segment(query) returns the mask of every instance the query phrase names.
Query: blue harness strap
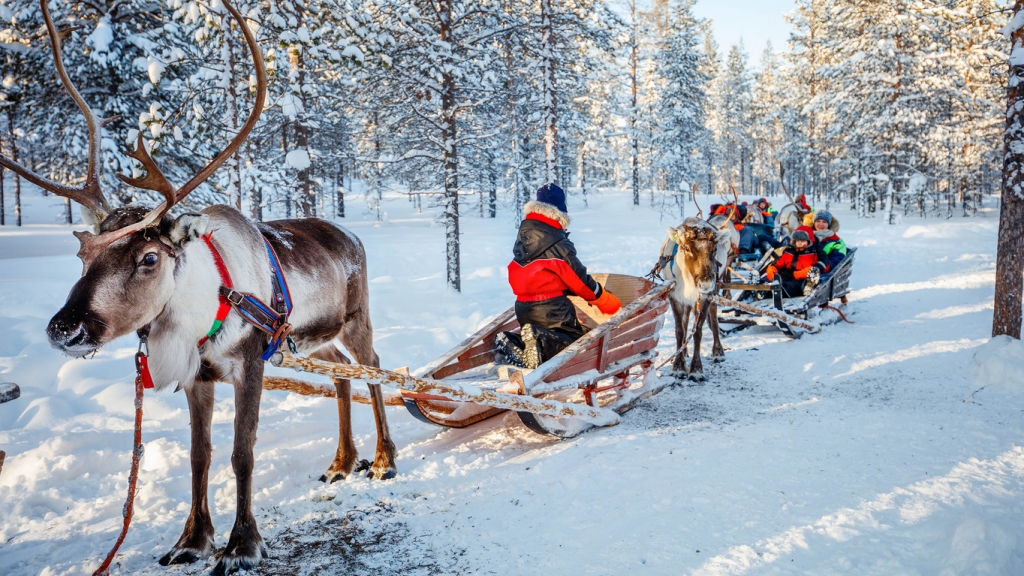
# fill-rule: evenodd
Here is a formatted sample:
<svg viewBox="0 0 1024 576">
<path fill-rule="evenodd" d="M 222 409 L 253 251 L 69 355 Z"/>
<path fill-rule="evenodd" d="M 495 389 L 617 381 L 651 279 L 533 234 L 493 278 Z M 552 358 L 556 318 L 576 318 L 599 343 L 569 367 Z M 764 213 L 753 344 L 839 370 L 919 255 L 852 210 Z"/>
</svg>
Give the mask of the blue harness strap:
<svg viewBox="0 0 1024 576">
<path fill-rule="evenodd" d="M 271 337 L 269 344 L 261 355 L 262 361 L 267 361 L 276 353 L 280 346 L 289 336 L 291 327 L 287 320 L 293 308 L 292 298 L 277 255 L 270 243 L 264 238 L 265 247 L 270 261 L 273 289 L 271 305 L 266 304 L 251 294 L 239 292 L 225 286 L 221 287 L 220 292 L 242 318 Z"/>
</svg>

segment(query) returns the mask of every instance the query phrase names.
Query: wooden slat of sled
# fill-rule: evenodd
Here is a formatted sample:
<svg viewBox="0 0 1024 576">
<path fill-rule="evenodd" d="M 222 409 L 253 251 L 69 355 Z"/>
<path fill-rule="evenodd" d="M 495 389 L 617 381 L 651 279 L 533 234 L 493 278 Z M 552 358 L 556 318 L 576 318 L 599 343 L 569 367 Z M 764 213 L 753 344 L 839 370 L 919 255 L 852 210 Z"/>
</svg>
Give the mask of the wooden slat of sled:
<svg viewBox="0 0 1024 576">
<path fill-rule="evenodd" d="M 647 294 L 626 306 L 625 306 L 608 321 L 589 332 L 551 359 L 525 377 L 524 382 L 527 393 L 536 384 L 545 380 L 552 374 L 558 371 L 567 364 L 572 362 L 574 357 L 592 346 L 602 337 L 614 329 L 617 322 L 622 322 L 643 310 L 654 301 L 663 297 L 669 288 L 669 284 L 652 288 Z"/>
<path fill-rule="evenodd" d="M 605 366 L 647 351 L 657 345 L 657 335 L 635 340 L 631 337 L 627 344 L 610 349 L 604 356 L 603 362 Z M 552 382 L 580 374 L 590 370 L 601 370 L 596 349 L 593 353 L 582 355 L 579 360 L 574 360 L 571 364 L 564 366 L 546 378 L 545 381 Z M 648 331 L 652 334 L 656 334 L 657 328 L 653 325 L 642 330 Z"/>
<path fill-rule="evenodd" d="M 656 319 L 666 312 L 668 305 L 667 299 L 661 301 L 657 301 L 640 314 L 624 322 L 610 332 L 614 335 L 621 334 Z"/>
<path fill-rule="evenodd" d="M 471 357 L 465 359 L 461 359 L 456 363 L 445 366 L 434 372 L 433 378 L 438 379 L 442 379 L 471 369 L 477 367 L 485 365 L 494 361 L 494 349 L 492 345 L 490 349 Z"/>
<path fill-rule="evenodd" d="M 660 317 L 668 303 L 664 303 L 664 305 L 655 307 L 647 313 L 641 315 L 613 330 L 603 338 L 606 350 L 612 350 L 636 340 L 640 340 L 656 333 L 660 327 Z M 595 344 L 565 364 L 560 371 L 564 370 L 563 374 L 570 372 L 569 367 L 584 363 L 599 355 L 598 348 Z M 549 377 L 544 380 L 550 382 L 557 378 Z"/>
<path fill-rule="evenodd" d="M 333 384 L 315 383 L 292 378 L 276 376 L 264 376 L 263 383 L 264 390 L 286 391 L 306 396 L 318 396 L 326 398 L 337 398 L 336 388 Z M 357 389 L 353 388 L 351 392 L 352 402 L 369 405 L 372 403 L 368 390 Z M 401 395 L 392 392 L 384 392 L 384 401 L 386 406 L 403 406 Z"/>
<path fill-rule="evenodd" d="M 626 356 L 616 357 L 616 352 L 620 347 L 630 344 L 635 341 L 640 341 L 657 333 L 659 326 L 658 320 L 654 319 L 646 324 L 617 335 L 609 335 L 608 340 L 605 365 Z M 595 346 L 580 354 L 554 373 L 546 378 L 545 381 L 552 382 L 592 369 L 603 369 L 598 363 L 599 353 L 599 347 Z M 656 345 L 656 337 L 652 346 Z"/>
<path fill-rule="evenodd" d="M 721 288 L 731 290 L 769 291 L 772 290 L 772 285 L 768 284 L 755 284 L 733 283 L 723 283 L 718 285 Z"/>
</svg>

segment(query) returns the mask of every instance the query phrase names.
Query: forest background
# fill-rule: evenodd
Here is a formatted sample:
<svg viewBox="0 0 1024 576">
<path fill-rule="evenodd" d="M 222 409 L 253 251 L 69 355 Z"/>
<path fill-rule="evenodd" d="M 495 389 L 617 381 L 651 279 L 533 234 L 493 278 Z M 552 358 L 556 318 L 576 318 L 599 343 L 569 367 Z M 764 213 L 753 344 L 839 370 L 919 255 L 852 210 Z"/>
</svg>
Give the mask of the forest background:
<svg viewBox="0 0 1024 576">
<path fill-rule="evenodd" d="M 741 194 L 779 198 L 782 167 L 787 189 L 822 207 L 845 201 L 858 217 L 973 216 L 986 197 L 999 192 L 1008 42 L 998 31 L 1009 19 L 1011 8 L 996 0 L 797 0 L 786 17 L 792 29 L 787 47 L 758 46 L 752 59 L 742 42 L 726 48 L 716 44 L 711 21 L 694 16 L 694 1 L 519 0 L 270 0 L 237 2 L 260 40 L 270 75 L 269 106 L 244 147 L 209 182 L 187 199 L 190 209 L 227 202 L 257 220 L 272 217 L 345 217 L 352 209 L 386 222 L 384 195 L 405 194 L 413 204 L 440 203 L 446 238 L 446 281 L 461 289 L 459 214 L 491 218 L 506 213 L 511 227 L 538 185 L 557 181 L 580 203 L 607 186 L 631 190 L 633 204 L 648 203 L 676 217 L 689 210 L 692 188 L 731 199 L 730 184 Z M 50 3 L 59 28 L 66 29 L 64 55 L 69 71 L 91 106 L 109 120 L 103 138 L 104 188 L 121 203 L 157 201 L 148 192 L 122 185 L 113 175 L 139 176 L 142 167 L 127 155 L 140 135 L 173 182 L 183 181 L 215 154 L 240 127 L 254 99 L 255 83 L 244 42 L 219 0 L 99 0 Z M 38 1 L 6 0 L 0 5 L 0 150 L 60 183 L 84 180 L 88 131 L 54 71 Z M 0 224 L 20 224 L 20 178 L 0 178 L 9 211 L 0 197 Z M 76 219 L 69 202 L 62 221 Z"/>
</svg>

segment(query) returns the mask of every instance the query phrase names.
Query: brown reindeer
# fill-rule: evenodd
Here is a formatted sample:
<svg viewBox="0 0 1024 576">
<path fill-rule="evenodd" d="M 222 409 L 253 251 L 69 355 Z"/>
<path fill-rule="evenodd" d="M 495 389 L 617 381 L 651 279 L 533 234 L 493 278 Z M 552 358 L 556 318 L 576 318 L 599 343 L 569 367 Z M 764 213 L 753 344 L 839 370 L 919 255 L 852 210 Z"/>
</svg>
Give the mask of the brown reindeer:
<svg viewBox="0 0 1024 576">
<path fill-rule="evenodd" d="M 365 249 L 354 235 L 330 222 L 315 219 L 285 220 L 256 225 L 232 207 L 219 205 L 173 218 L 167 212 L 235 153 L 255 125 L 264 106 L 267 82 L 262 54 L 243 16 L 225 0 L 224 4 L 243 32 L 255 66 L 257 86 L 254 108 L 241 130 L 223 151 L 179 189 L 171 185 L 150 156 L 141 137 L 133 155 L 148 171 L 143 179 L 120 178 L 132 186 L 161 192 L 165 201 L 152 211 L 134 205 L 111 209 L 100 188 L 100 138 L 103 123 L 88 106 L 67 75 L 60 54 L 61 35 L 52 22 L 45 0 L 40 1 L 59 78 L 88 122 L 90 148 L 87 179 L 80 189 L 47 180 L 2 155 L 0 163 L 41 187 L 82 204 L 84 213 L 98 224 L 96 234 L 79 232 L 84 273 L 71 290 L 65 305 L 50 321 L 47 331 L 52 346 L 71 356 L 86 356 L 117 337 L 136 331 L 148 339 L 152 375 L 157 391 L 175 385 L 186 392 L 191 424 L 192 506 L 182 534 L 172 549 L 159 560 L 162 565 L 193 562 L 214 553 L 214 530 L 206 496 L 212 451 L 211 431 L 215 381 L 233 383 L 236 408 L 234 445 L 231 460 L 237 485 L 236 517 L 228 542 L 213 573 L 220 574 L 255 566 L 268 554 L 251 510 L 255 442 L 264 369 L 260 356 L 269 338 L 225 305 L 219 294 L 227 277 L 235 290 L 265 299 L 274 294 L 265 237 L 278 256 L 295 308 L 287 318 L 299 351 L 324 360 L 350 362 L 333 342 L 338 339 L 360 364 L 380 366 L 372 344 Z M 356 471 L 358 458 L 352 434 L 350 382 L 336 379 L 341 436 L 335 457 L 322 479 L 335 481 Z M 378 434 L 375 459 L 369 470 L 373 477 L 387 478 L 395 475 L 395 448 L 388 431 L 380 386 L 370 386 Z M 210 328 L 223 311 L 227 315 L 218 331 Z"/>
<path fill-rule="evenodd" d="M 677 376 L 687 375 L 692 379 L 700 381 L 705 379 L 700 352 L 703 326 L 709 318 L 713 337 L 712 358 L 716 363 L 724 360 L 724 349 L 721 344 L 717 316 L 717 305 L 713 298 L 716 291 L 719 273 L 727 269 L 731 253 L 738 247 L 739 235 L 726 216 L 717 216 L 709 222 L 697 217 L 687 218 L 678 228 L 668 228 L 668 236 L 661 248 L 662 277 L 676 284 L 669 294 L 675 325 L 676 345 L 681 351 L 676 355 L 672 369 Z M 686 349 L 690 314 L 696 309 L 693 339 L 693 357 L 689 367 L 686 366 Z"/>
</svg>

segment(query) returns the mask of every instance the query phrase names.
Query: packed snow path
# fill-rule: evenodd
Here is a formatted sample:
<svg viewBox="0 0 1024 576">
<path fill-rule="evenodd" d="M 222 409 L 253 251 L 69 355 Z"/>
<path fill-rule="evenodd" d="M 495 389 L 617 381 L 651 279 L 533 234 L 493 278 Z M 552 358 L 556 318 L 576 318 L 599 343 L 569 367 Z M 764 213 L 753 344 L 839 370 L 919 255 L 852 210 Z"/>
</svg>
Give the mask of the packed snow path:
<svg viewBox="0 0 1024 576">
<path fill-rule="evenodd" d="M 327 486 L 316 481 L 333 456 L 338 425 L 334 401 L 265 392 L 256 455 L 254 508 L 273 557 L 254 572 L 262 574 L 712 574 L 1024 574 L 1024 458 L 1020 392 L 998 380 L 1022 377 L 1011 367 L 982 382 L 972 378 L 972 357 L 989 339 L 997 219 L 991 211 L 976 219 L 917 220 L 889 227 L 878 219 L 857 220 L 844 206 L 833 206 L 847 243 L 860 247 L 853 277 L 852 324 L 829 325 L 823 333 L 793 342 L 774 329 L 755 328 L 727 338 L 725 364 L 707 364 L 708 383 L 682 383 L 639 405 L 617 426 L 561 441 L 533 434 L 509 414 L 464 430 L 445 431 L 415 421 L 401 408 L 389 408 L 401 476 L 385 483 L 357 477 Z M 9 453 L 0 480 L 0 575 L 90 574 L 117 536 L 130 458 L 134 338 L 123 338 L 88 360 L 64 358 L 48 346 L 43 329 L 80 273 L 75 241 L 64 226 L 0 227 L 0 380 L 20 383 L 23 398 L 0 406 L 0 447 Z M 490 220 L 463 215 L 463 295 L 444 290 L 443 230 L 429 213 L 417 214 L 405 200 L 391 199 L 388 224 L 345 220 L 368 248 L 376 345 L 384 367 L 422 366 L 513 301 L 504 276 L 514 232 L 509 214 Z M 212 563 L 162 569 L 155 562 L 179 536 L 189 505 L 188 416 L 184 394 L 147 393 L 143 434 L 146 447 L 134 520 L 114 574 L 202 574 Z M 590 199 L 590 208 L 571 198 L 572 237 L 590 270 L 642 275 L 650 268 L 668 226 L 681 220 L 629 205 L 629 195 L 610 191 Z M 218 546 L 225 545 L 234 515 L 234 482 L 229 460 L 233 412 L 229 389 L 221 386 L 214 421 L 215 451 L 210 483 Z M 362 456 L 369 457 L 375 440 L 369 408 L 356 406 L 353 422 Z M 28 197 L 27 222 L 50 222 L 53 199 Z M 673 348 L 671 320 L 661 335 L 663 355 Z"/>
</svg>

